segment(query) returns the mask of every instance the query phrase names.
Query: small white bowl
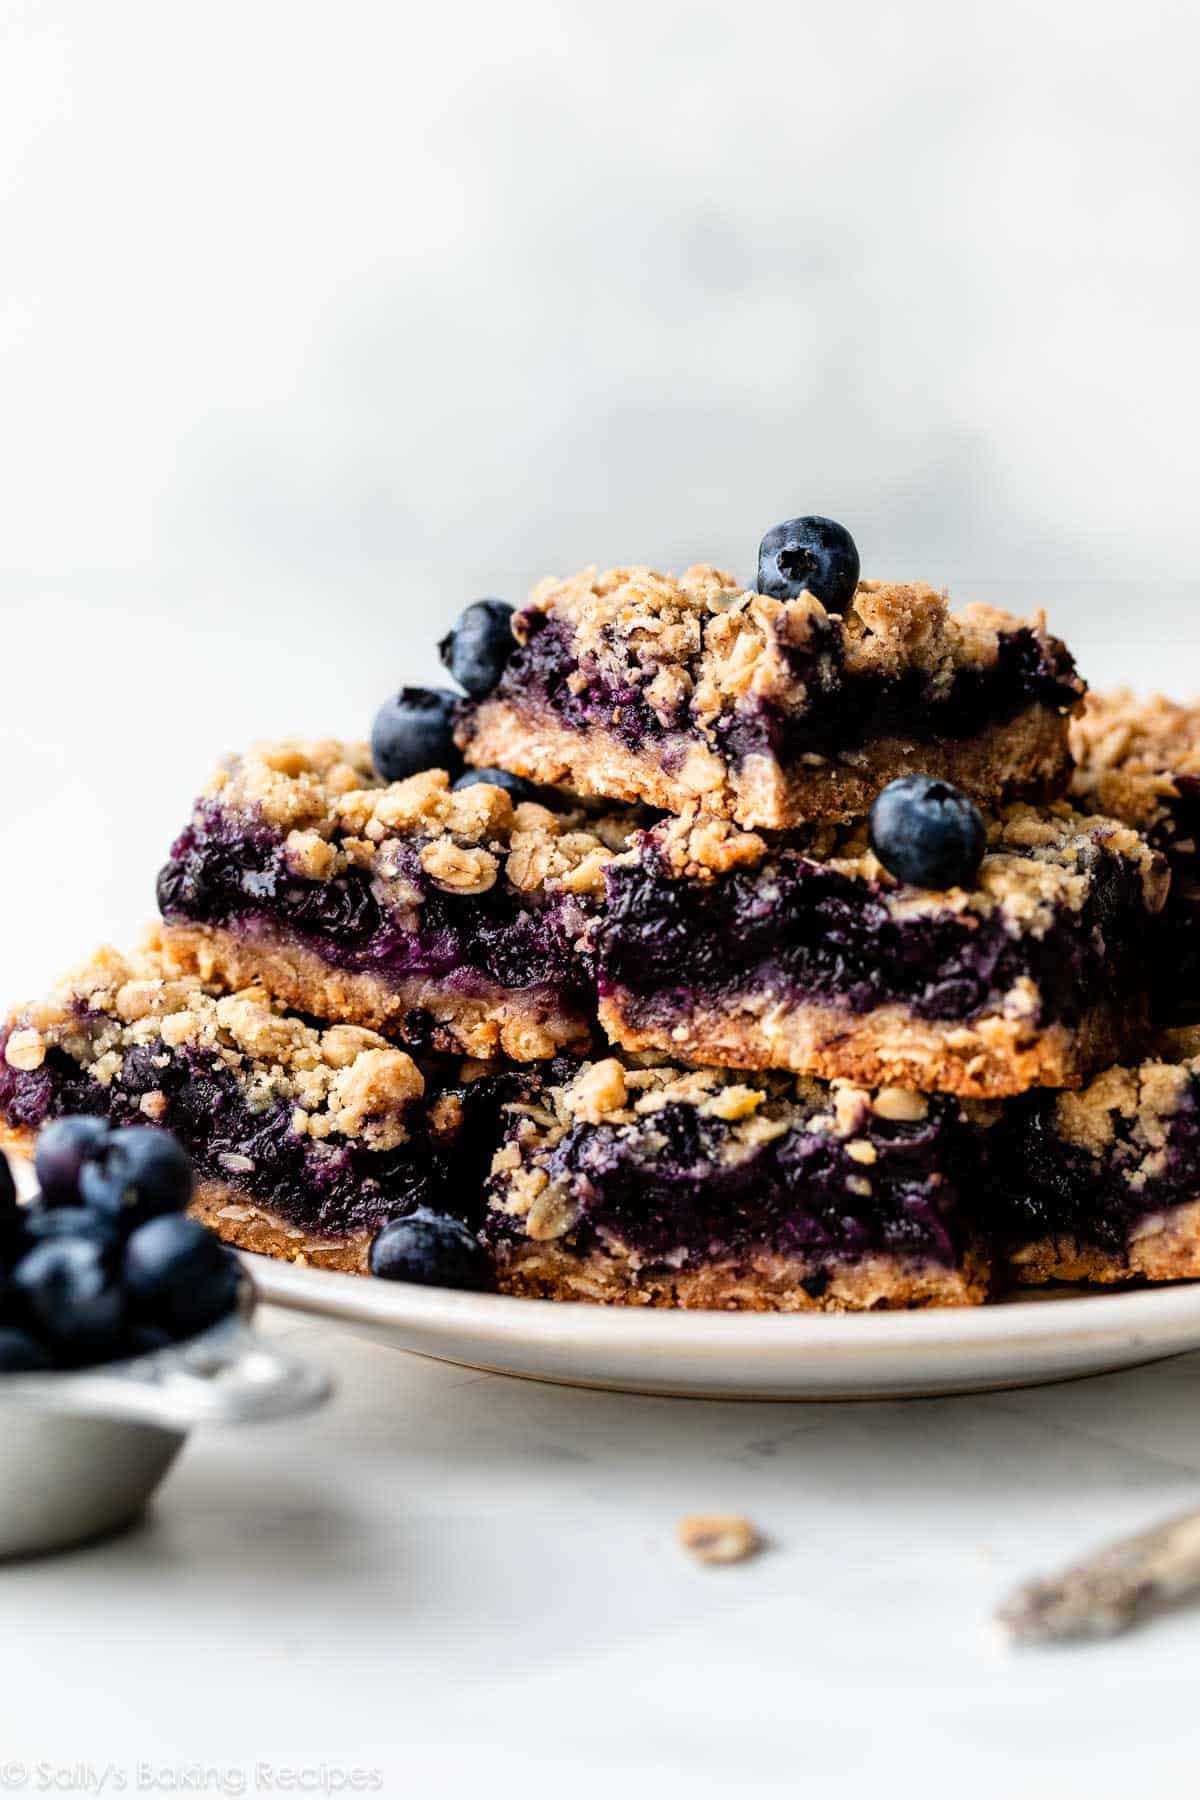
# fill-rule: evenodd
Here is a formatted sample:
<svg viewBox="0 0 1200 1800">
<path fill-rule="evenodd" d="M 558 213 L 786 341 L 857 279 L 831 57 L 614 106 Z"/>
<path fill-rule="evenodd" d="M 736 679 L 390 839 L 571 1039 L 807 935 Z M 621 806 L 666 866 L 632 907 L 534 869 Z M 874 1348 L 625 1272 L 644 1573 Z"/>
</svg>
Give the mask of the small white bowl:
<svg viewBox="0 0 1200 1800">
<path fill-rule="evenodd" d="M 0 1462 L 0 1558 L 57 1550 L 115 1530 L 138 1515 L 167 1472 L 193 1425 L 246 1423 L 303 1412 L 322 1403 L 331 1391 L 327 1376 L 255 1335 L 248 1322 L 254 1301 L 248 1282 L 240 1309 L 192 1339 L 128 1361 L 59 1372 L 0 1375 L 0 1424 L 5 1450 Z"/>
</svg>

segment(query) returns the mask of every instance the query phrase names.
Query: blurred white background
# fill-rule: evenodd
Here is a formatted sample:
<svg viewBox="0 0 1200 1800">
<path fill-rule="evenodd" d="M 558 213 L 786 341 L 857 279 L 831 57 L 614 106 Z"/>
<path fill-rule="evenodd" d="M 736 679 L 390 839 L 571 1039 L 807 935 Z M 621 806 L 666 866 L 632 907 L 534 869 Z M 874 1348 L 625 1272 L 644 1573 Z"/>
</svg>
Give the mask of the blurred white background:
<svg viewBox="0 0 1200 1800">
<path fill-rule="evenodd" d="M 0 11 L 0 597 L 6 677 L 0 723 L 5 795 L 0 977 L 11 994 L 150 912 L 155 866 L 217 753 L 281 729 L 360 735 L 389 687 L 438 674 L 432 642 L 464 602 L 486 592 L 517 600 L 536 577 L 593 562 L 716 560 L 748 576 L 761 531 L 792 512 L 830 511 L 857 535 L 866 573 L 922 576 L 967 596 L 1046 604 L 1090 675 L 1200 688 L 1193 421 L 1197 413 L 1197 13 L 1187 4 L 810 4 L 450 0 L 420 8 L 373 0 L 209 0 L 201 7 L 141 0 L 12 1 Z"/>
</svg>

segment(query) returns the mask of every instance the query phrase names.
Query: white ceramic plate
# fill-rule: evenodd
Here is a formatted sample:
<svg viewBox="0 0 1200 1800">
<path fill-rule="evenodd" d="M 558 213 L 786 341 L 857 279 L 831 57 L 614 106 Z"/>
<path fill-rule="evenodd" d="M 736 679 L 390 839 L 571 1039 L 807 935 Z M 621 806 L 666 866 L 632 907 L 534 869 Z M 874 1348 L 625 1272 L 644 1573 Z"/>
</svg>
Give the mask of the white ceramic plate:
<svg viewBox="0 0 1200 1800">
<path fill-rule="evenodd" d="M 1113 1293 L 1056 1292 L 992 1307 L 851 1315 L 746 1315 L 595 1306 L 453 1292 L 322 1271 L 257 1257 L 245 1259 L 263 1299 L 344 1323 L 395 1347 L 475 1368 L 544 1381 L 651 1394 L 750 1399 L 831 1399 L 908 1397 L 1026 1386 L 1129 1367 L 1200 1347 L 1200 1283 Z"/>
</svg>

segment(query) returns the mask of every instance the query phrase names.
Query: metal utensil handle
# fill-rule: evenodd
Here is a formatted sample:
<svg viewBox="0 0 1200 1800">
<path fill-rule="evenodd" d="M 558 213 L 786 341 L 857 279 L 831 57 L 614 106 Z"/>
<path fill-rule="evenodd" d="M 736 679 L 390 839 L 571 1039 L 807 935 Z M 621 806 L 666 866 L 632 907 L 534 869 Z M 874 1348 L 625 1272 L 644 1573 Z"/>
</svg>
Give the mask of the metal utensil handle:
<svg viewBox="0 0 1200 1800">
<path fill-rule="evenodd" d="M 329 1395 L 331 1383 L 323 1371 L 256 1335 L 244 1321 L 236 1320 L 227 1335 L 183 1347 L 179 1360 L 166 1366 L 156 1391 L 163 1400 L 192 1422 L 240 1423 L 289 1415 L 314 1407 Z"/>
<path fill-rule="evenodd" d="M 54 1403 L 63 1410 L 137 1420 L 179 1429 L 207 1423 L 228 1424 L 252 1422 L 303 1412 L 323 1402 L 332 1387 L 325 1373 L 255 1334 L 244 1319 L 235 1316 L 218 1329 L 188 1344 L 123 1365 L 114 1365 L 83 1372 L 57 1389 Z"/>
</svg>

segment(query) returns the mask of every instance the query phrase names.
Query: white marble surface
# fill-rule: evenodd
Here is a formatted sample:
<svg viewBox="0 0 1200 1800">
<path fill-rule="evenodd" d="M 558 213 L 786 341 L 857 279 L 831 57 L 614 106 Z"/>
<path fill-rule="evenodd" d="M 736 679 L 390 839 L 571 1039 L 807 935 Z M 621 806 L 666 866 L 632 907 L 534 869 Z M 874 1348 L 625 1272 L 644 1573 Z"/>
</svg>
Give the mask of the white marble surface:
<svg viewBox="0 0 1200 1800">
<path fill-rule="evenodd" d="M 253 1793 L 257 1766 L 373 1769 L 387 1795 L 881 1793 L 1115 1797 L 1190 1793 L 1200 1734 L 1193 1697 L 1200 1611 L 1183 1611 L 1110 1645 L 1014 1655 L 988 1626 L 993 1604 L 1016 1581 L 1104 1537 L 1200 1502 L 1200 1355 L 1074 1385 L 960 1400 L 809 1406 L 675 1402 L 536 1386 L 424 1361 L 278 1314 L 266 1322 L 338 1374 L 339 1397 L 319 1419 L 193 1437 L 146 1524 L 121 1539 L 0 1576 L 1 1785 L 12 1762 L 68 1769 L 121 1770 L 134 1791 L 147 1764 L 157 1793 L 197 1763 Z M 746 1511 L 771 1541 L 758 1560 L 722 1570 L 694 1567 L 672 1540 L 679 1515 L 705 1509 Z"/>
</svg>

